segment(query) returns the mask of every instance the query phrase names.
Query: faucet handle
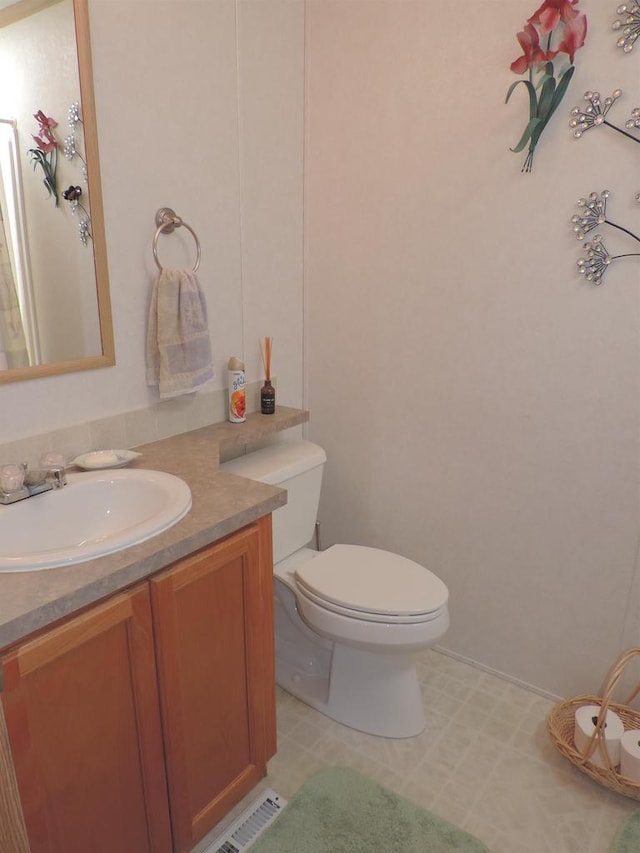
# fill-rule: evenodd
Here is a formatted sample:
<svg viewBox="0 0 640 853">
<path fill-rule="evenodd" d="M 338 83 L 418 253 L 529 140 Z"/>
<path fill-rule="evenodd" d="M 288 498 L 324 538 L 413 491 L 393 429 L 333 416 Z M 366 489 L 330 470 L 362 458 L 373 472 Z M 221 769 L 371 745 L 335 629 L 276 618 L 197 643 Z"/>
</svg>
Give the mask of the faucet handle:
<svg viewBox="0 0 640 853">
<path fill-rule="evenodd" d="M 20 464 L 11 464 L 5 465 L 0 468 L 0 490 L 6 494 L 11 494 L 19 491 L 23 488 L 25 476 L 25 470 L 24 463 Z"/>
<path fill-rule="evenodd" d="M 58 465 L 50 465 L 46 471 L 45 482 L 49 483 L 53 489 L 60 489 L 67 483 L 66 472 L 64 466 Z"/>
<path fill-rule="evenodd" d="M 40 468 L 47 469 L 58 466 L 65 467 L 66 465 L 65 459 L 63 455 L 56 452 L 50 452 L 43 453 L 40 458 Z"/>
<path fill-rule="evenodd" d="M 55 452 L 47 452 L 42 455 L 40 459 L 40 464 L 44 472 L 44 481 L 54 489 L 59 489 L 66 484 L 65 458 L 60 454 Z"/>
</svg>

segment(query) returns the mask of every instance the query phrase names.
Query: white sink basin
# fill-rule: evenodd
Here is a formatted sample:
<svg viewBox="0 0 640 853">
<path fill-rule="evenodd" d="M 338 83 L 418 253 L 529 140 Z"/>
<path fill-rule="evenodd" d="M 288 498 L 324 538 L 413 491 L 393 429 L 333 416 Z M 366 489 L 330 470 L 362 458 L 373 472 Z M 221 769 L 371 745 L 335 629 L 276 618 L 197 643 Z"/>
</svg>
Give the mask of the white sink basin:
<svg viewBox="0 0 640 853">
<path fill-rule="evenodd" d="M 191 506 L 191 493 L 187 484 L 179 478 L 163 472 L 140 469 L 125 469 L 67 475 L 67 485 L 60 489 L 49 491 L 0 508 L 0 572 L 38 570 L 82 562 L 112 553 L 146 540 L 166 530 L 186 515 Z"/>
</svg>

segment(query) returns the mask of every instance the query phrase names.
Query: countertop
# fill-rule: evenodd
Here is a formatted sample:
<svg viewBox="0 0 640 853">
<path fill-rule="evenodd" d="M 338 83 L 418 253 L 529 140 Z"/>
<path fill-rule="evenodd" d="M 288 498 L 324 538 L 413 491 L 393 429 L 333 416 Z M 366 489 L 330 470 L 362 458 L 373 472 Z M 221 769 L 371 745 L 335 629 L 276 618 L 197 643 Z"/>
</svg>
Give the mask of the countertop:
<svg viewBox="0 0 640 853">
<path fill-rule="evenodd" d="M 146 578 L 182 558 L 226 536 L 286 503 L 286 490 L 248 480 L 219 470 L 220 451 L 252 443 L 274 433 L 306 422 L 310 418 L 307 411 L 278 406 L 274 415 L 248 414 L 244 424 L 218 423 L 136 448 L 142 455 L 132 463 L 132 467 L 166 471 L 186 481 L 192 492 L 192 506 L 188 514 L 174 526 L 147 541 L 107 556 L 79 564 L 32 572 L 0 572 L 0 648 L 6 647 L 34 632 L 80 609 Z M 11 512 L 11 506 L 1 508 Z"/>
</svg>

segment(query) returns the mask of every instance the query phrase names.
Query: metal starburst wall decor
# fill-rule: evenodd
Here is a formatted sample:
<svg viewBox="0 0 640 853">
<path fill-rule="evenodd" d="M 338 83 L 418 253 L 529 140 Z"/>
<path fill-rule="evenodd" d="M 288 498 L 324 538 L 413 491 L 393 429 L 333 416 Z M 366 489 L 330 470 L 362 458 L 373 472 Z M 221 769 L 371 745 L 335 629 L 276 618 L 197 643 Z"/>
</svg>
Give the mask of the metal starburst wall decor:
<svg viewBox="0 0 640 853">
<path fill-rule="evenodd" d="M 608 190 L 604 190 L 600 193 L 592 192 L 587 198 L 583 198 L 578 201 L 579 213 L 573 215 L 571 221 L 576 238 L 581 242 L 590 231 L 602 226 L 606 226 L 624 233 L 640 244 L 640 237 L 625 227 L 610 220 L 607 215 L 607 204 L 610 194 Z M 623 258 L 640 257 L 640 252 L 612 255 L 607 249 L 600 234 L 595 234 L 591 241 L 584 243 L 586 257 L 581 257 L 577 262 L 579 272 L 584 275 L 587 281 L 596 285 L 600 285 L 605 274 L 613 262 Z"/>
<path fill-rule="evenodd" d="M 81 162 L 81 168 L 84 181 L 87 182 L 87 167 L 86 162 L 78 150 L 77 138 L 82 121 L 80 114 L 80 106 L 78 102 L 74 102 L 69 109 L 68 114 L 68 122 L 71 129 L 71 134 L 64 139 L 64 153 L 67 160 L 70 161 L 77 157 Z"/>
<path fill-rule="evenodd" d="M 79 160 L 84 181 L 88 183 L 87 165 L 78 148 L 78 140 L 79 130 L 82 123 L 79 102 L 74 102 L 68 110 L 68 122 L 72 132 L 64 139 L 64 153 L 67 160 L 71 162 L 75 159 Z M 72 215 L 79 215 L 78 228 L 78 236 L 85 247 L 91 237 L 91 227 L 89 213 L 79 200 L 83 192 L 80 186 L 71 185 L 62 194 L 63 198 L 69 202 Z"/>
<path fill-rule="evenodd" d="M 635 42 L 640 35 L 640 5 L 634 2 L 620 5 L 616 10 L 619 18 L 614 21 L 612 28 L 621 33 L 616 43 L 616 45 L 626 53 L 630 53 L 633 49 Z"/>
<path fill-rule="evenodd" d="M 617 132 L 627 139 L 640 144 L 640 107 L 635 107 L 625 122 L 623 128 L 610 121 L 607 117 L 608 113 L 623 94 L 621 89 L 615 89 L 611 95 L 603 99 L 598 91 L 587 91 L 583 96 L 588 105 L 575 107 L 571 110 L 569 126 L 573 129 L 573 134 L 576 139 L 580 139 L 587 131 L 600 127 L 606 127 Z M 640 191 L 635 196 L 636 201 L 640 202 Z"/>
<path fill-rule="evenodd" d="M 505 102 L 509 101 L 516 88 L 521 84 L 528 90 L 529 118 L 518 144 L 510 150 L 517 154 L 529 146 L 522 172 L 531 172 L 535 149 L 544 130 L 565 95 L 575 69 L 574 58 L 577 51 L 584 45 L 587 31 L 587 18 L 577 7 L 580 0 L 545 0 L 527 21 L 523 30 L 517 33 L 517 39 L 523 52 L 510 66 L 515 74 L 528 74 L 528 78 L 515 81 L 508 89 Z"/>
<path fill-rule="evenodd" d="M 623 93 L 621 89 L 615 89 L 611 95 L 602 99 L 599 92 L 588 91 L 584 93 L 584 100 L 588 102 L 586 106 L 576 106 L 571 111 L 570 127 L 574 130 L 574 137 L 578 139 L 587 131 L 597 127 L 607 127 L 630 139 L 636 143 L 640 143 L 640 136 L 634 135 L 634 131 L 640 130 L 640 107 L 633 108 L 630 116 L 625 122 L 625 130 L 607 119 L 608 113 Z"/>
</svg>

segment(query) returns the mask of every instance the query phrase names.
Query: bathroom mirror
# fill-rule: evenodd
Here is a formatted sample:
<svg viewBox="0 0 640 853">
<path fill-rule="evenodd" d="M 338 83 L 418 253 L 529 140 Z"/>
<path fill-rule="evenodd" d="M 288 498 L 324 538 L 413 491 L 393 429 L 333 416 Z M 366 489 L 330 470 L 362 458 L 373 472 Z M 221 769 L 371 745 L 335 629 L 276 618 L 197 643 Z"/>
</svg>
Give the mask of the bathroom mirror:
<svg viewBox="0 0 640 853">
<path fill-rule="evenodd" d="M 0 384 L 106 366 L 115 364 L 100 177 L 87 0 L 0 0 L 0 227 Z"/>
</svg>

